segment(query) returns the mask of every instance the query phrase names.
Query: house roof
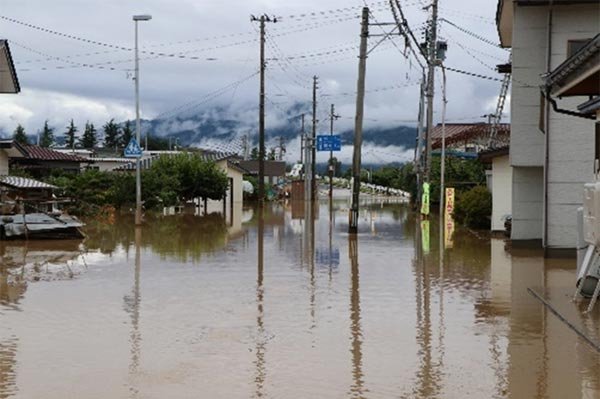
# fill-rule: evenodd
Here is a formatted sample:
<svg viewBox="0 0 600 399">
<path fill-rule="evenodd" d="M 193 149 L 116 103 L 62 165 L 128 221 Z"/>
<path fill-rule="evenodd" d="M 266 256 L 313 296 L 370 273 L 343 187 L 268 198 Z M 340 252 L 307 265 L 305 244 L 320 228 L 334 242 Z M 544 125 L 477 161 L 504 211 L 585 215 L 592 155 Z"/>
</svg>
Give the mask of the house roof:
<svg viewBox="0 0 600 399">
<path fill-rule="evenodd" d="M 27 156 L 27 153 L 23 147 L 19 143 L 12 139 L 4 139 L 0 141 L 0 149 L 5 150 L 10 158 L 22 158 Z"/>
<path fill-rule="evenodd" d="M 265 160 L 264 165 L 264 175 L 268 177 L 278 177 L 286 175 L 286 163 L 283 161 L 277 161 Z M 259 160 L 249 160 L 247 161 L 240 161 L 239 163 L 242 168 L 246 169 L 248 174 L 257 175 L 259 170 Z"/>
<path fill-rule="evenodd" d="M 228 166 L 230 159 L 237 157 L 237 155 L 233 153 L 207 151 L 201 152 L 178 152 L 170 151 L 158 155 L 154 155 L 150 157 L 140 159 L 141 169 L 146 169 L 150 168 L 153 162 L 163 156 L 175 156 L 181 154 L 188 154 L 197 156 L 206 162 L 219 162 L 224 160 L 228 160 Z M 136 168 L 136 164 L 135 160 L 128 160 L 130 162 L 116 169 L 119 170 L 133 170 Z M 232 164 L 239 168 L 238 164 Z M 242 173 L 246 173 L 245 169 Z"/>
<path fill-rule="evenodd" d="M 42 147 L 35 145 L 28 145 L 23 147 L 27 154 L 27 158 L 35 160 L 48 161 L 56 161 L 79 162 L 90 162 L 90 160 L 73 154 L 60 152 L 47 148 Z"/>
<path fill-rule="evenodd" d="M 7 187 L 22 189 L 55 189 L 58 187 L 43 182 L 28 178 L 19 177 L 13 176 L 0 176 L 0 185 L 9 186 Z"/>
<path fill-rule="evenodd" d="M 496 23 L 499 36 L 502 47 L 512 47 L 513 14 L 514 5 L 521 6 L 545 6 L 549 5 L 558 6 L 567 6 L 579 4 L 597 4 L 599 0 L 498 0 L 498 4 L 496 14 Z"/>
<path fill-rule="evenodd" d="M 600 34 L 598 34 L 556 68 L 544 77 L 544 84 L 550 90 L 552 95 L 559 96 L 579 96 L 600 95 Z"/>
<path fill-rule="evenodd" d="M 489 149 L 484 151 L 482 151 L 478 154 L 481 161 L 485 163 L 490 163 L 494 158 L 507 155 L 509 154 L 509 149 L 510 149 L 509 145 L 506 145 L 501 147 Z"/>
<path fill-rule="evenodd" d="M 473 123 L 469 124 L 446 124 L 445 129 L 445 143 L 448 148 L 458 144 L 461 145 L 467 142 L 484 141 L 489 138 L 490 130 L 490 125 L 486 123 Z M 432 148 L 434 149 L 441 148 L 442 140 L 442 125 L 438 124 L 432 131 Z M 497 138 L 502 139 L 507 138 L 510 134 L 510 124 L 502 123 L 498 126 Z"/>
<path fill-rule="evenodd" d="M 0 93 L 16 93 L 20 92 L 20 86 L 19 82 L 10 50 L 9 45 L 7 40 L 0 40 Z"/>
</svg>

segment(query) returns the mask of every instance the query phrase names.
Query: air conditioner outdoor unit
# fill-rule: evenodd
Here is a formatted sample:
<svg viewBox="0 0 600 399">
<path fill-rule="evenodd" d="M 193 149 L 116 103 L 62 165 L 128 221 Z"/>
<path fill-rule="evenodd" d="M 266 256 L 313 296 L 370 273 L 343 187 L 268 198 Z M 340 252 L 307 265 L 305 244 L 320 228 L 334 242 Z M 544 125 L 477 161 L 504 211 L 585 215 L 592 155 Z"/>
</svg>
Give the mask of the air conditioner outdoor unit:
<svg viewBox="0 0 600 399">
<path fill-rule="evenodd" d="M 584 185 L 584 197 L 583 201 L 584 209 L 583 219 L 584 229 L 584 239 L 589 244 L 600 248 L 600 182 L 595 183 L 589 183 Z"/>
</svg>

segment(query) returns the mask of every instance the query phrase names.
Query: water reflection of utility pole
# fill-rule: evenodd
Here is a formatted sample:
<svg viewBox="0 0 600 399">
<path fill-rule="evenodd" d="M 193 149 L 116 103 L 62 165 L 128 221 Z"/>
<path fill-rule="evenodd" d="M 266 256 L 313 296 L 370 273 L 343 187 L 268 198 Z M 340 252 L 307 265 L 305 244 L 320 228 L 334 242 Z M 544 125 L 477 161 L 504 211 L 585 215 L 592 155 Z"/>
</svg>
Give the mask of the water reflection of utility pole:
<svg viewBox="0 0 600 399">
<path fill-rule="evenodd" d="M 334 198 L 330 197 L 329 206 L 329 283 L 331 284 L 332 279 L 333 257 L 333 251 L 332 242 L 333 232 L 334 216 L 333 203 L 333 199 Z"/>
<path fill-rule="evenodd" d="M 357 236 L 354 234 L 349 234 L 349 256 L 351 267 L 350 313 L 351 329 L 352 376 L 353 382 L 350 391 L 352 397 L 363 398 L 363 386 L 362 355 L 362 341 L 361 316 L 359 283 L 360 283 L 359 275 L 358 248 Z"/>
<path fill-rule="evenodd" d="M 263 286 L 264 266 L 264 211 L 261 205 L 258 210 L 258 260 L 257 269 L 258 273 L 257 278 L 257 319 L 256 356 L 256 374 L 255 378 L 256 386 L 256 397 L 263 397 L 264 382 L 266 378 L 265 357 L 265 334 L 263 317 L 264 313 L 263 305 L 264 303 L 264 290 Z"/>
<path fill-rule="evenodd" d="M 140 363 L 141 339 L 141 333 L 139 328 L 140 312 L 140 303 L 141 299 L 140 290 L 141 258 L 141 252 L 142 230 L 140 226 L 135 226 L 135 258 L 134 283 L 131 294 L 124 297 L 124 302 L 125 311 L 130 314 L 132 329 L 130 335 L 130 342 L 131 346 L 130 351 L 131 356 L 129 368 L 130 377 L 134 379 L 137 377 Z M 132 386 L 130 391 L 133 398 L 137 397 L 139 392 L 137 388 Z"/>
</svg>

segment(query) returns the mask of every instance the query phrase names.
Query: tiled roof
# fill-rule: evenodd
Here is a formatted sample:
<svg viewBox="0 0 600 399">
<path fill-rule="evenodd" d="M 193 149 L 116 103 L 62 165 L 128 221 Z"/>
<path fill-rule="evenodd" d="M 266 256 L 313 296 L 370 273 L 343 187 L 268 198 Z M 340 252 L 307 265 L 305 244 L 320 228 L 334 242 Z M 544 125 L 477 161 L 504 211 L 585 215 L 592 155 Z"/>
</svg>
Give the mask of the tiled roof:
<svg viewBox="0 0 600 399">
<path fill-rule="evenodd" d="M 463 144 L 470 141 L 482 140 L 485 141 L 489 137 L 490 129 L 490 125 L 485 123 L 472 123 L 470 124 L 446 124 L 445 129 L 445 142 L 446 146 L 450 147 L 456 144 Z M 441 148 L 442 128 L 441 124 L 437 124 L 432 131 L 432 148 Z M 499 124 L 497 135 L 501 137 L 508 137 L 510 134 L 510 124 L 502 123 L 504 124 Z"/>
<path fill-rule="evenodd" d="M 43 182 L 32 179 L 20 177 L 12 176 L 0 176 L 0 184 L 3 185 L 15 188 L 26 189 L 54 189 L 58 187 Z"/>
<path fill-rule="evenodd" d="M 28 154 L 28 158 L 31 159 L 47 161 L 59 161 L 82 162 L 89 162 L 89 159 L 84 158 L 73 154 L 65 153 L 42 147 L 35 145 L 28 145 L 24 147 Z"/>
</svg>

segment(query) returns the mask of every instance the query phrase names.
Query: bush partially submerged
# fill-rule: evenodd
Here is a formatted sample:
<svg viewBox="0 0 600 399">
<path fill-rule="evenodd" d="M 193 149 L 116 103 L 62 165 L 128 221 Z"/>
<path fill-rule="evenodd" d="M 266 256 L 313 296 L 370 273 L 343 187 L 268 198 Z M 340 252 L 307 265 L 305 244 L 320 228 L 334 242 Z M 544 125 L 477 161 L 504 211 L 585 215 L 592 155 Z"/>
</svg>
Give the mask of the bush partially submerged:
<svg viewBox="0 0 600 399">
<path fill-rule="evenodd" d="M 459 195 L 457 199 L 453 215 L 456 221 L 469 227 L 483 229 L 490 228 L 492 207 L 492 196 L 488 189 L 484 186 L 476 186 L 470 190 Z"/>
</svg>

